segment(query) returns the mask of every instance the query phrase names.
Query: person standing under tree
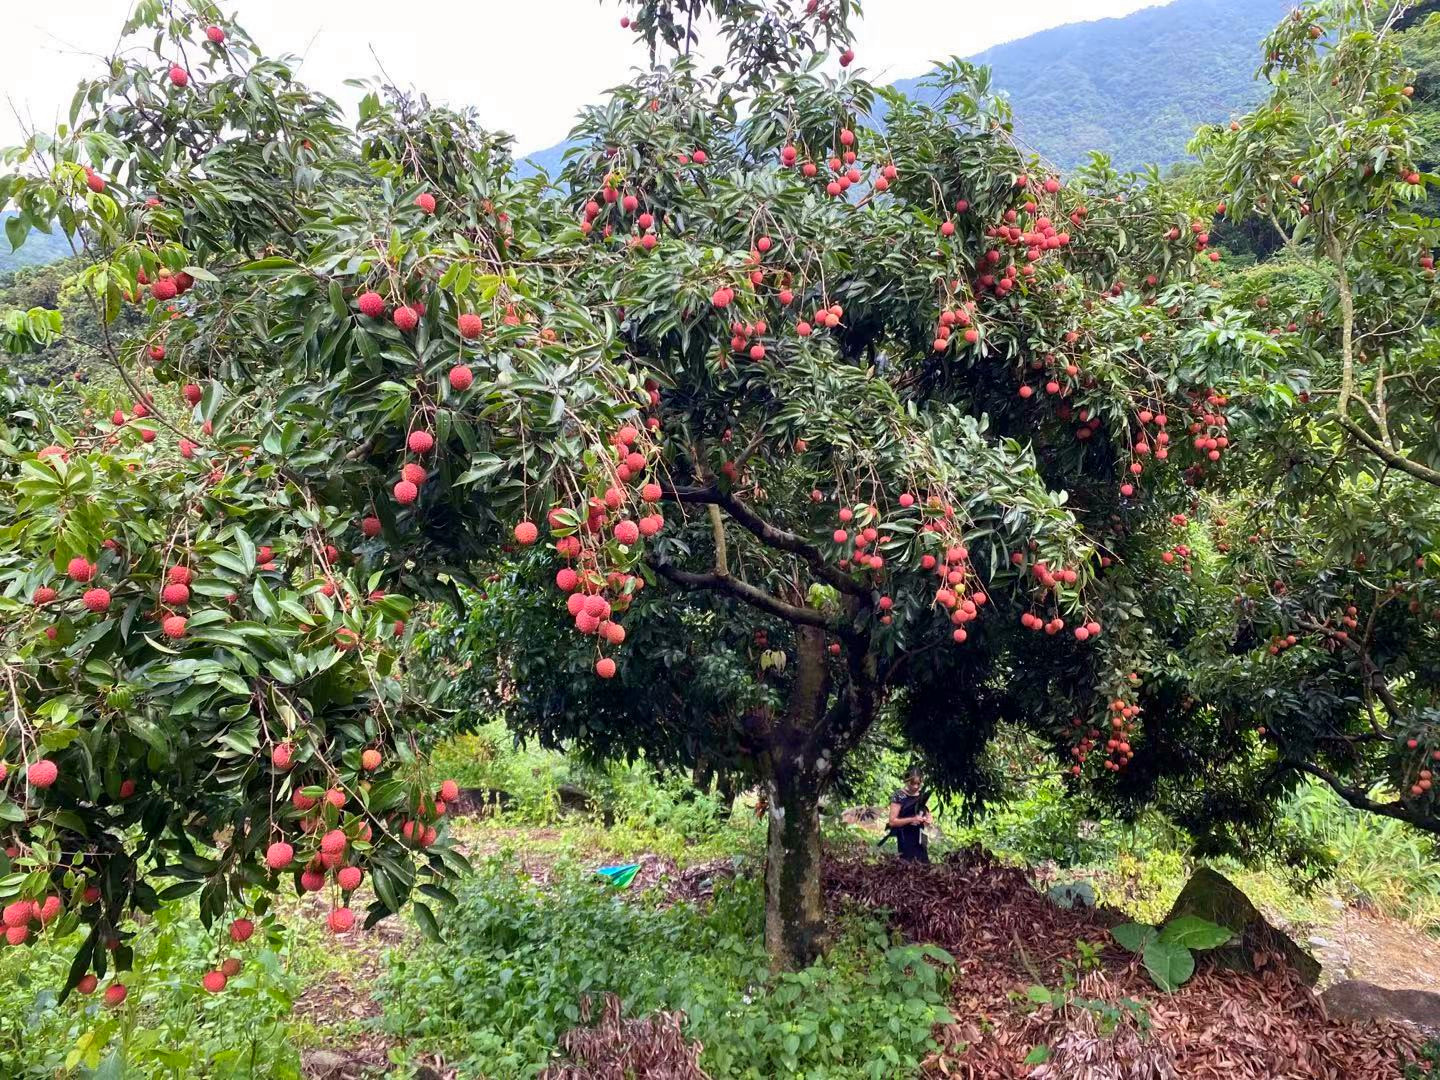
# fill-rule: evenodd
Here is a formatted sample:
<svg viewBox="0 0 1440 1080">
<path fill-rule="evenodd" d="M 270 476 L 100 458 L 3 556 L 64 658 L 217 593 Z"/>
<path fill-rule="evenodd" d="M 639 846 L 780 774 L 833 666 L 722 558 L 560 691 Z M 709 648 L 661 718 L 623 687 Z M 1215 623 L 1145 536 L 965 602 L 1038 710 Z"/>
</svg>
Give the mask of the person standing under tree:
<svg viewBox="0 0 1440 1080">
<path fill-rule="evenodd" d="M 923 777 L 919 768 L 912 768 L 907 774 L 904 786 L 896 791 L 892 797 L 889 809 L 888 831 L 881 843 L 891 835 L 896 837 L 900 859 L 929 863 L 929 857 L 924 827 L 932 821 L 927 807 L 928 793 L 923 788 Z"/>
</svg>

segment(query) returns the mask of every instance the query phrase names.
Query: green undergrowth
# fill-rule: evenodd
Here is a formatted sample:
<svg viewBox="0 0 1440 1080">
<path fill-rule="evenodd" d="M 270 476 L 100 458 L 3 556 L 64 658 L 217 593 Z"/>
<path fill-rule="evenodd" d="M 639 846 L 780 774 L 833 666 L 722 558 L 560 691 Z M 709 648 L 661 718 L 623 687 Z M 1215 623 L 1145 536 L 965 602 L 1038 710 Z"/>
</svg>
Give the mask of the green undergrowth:
<svg viewBox="0 0 1440 1080">
<path fill-rule="evenodd" d="M 258 1080 L 286 1080 L 300 1075 L 299 1055 L 286 1037 L 287 1017 L 306 982 L 289 961 L 289 950 L 282 938 L 266 941 L 260 933 L 241 948 L 221 940 L 221 929 L 205 930 L 191 904 L 160 909 L 135 940 L 135 969 L 117 976 L 129 989 L 125 1003 L 114 1010 L 103 1005 L 100 992 L 116 977 L 113 971 L 93 996 L 73 994 L 63 1003 L 57 1000 L 80 937 L 0 950 L 0 1077 L 15 1078 L 94 1077 L 99 1080 L 220 1076 Z M 241 956 L 244 966 L 219 996 L 206 993 L 200 977 L 216 964 L 216 956 Z"/>
<path fill-rule="evenodd" d="M 543 890 L 501 856 L 495 856 L 463 885 L 458 908 L 444 926 L 442 941 L 391 955 L 381 989 L 388 1029 L 409 1039 L 412 1050 L 438 1051 L 462 1073 L 504 1078 L 529 1076 L 551 1057 L 560 1035 L 579 1022 L 582 994 L 618 993 L 628 1017 L 660 1009 L 684 1011 L 686 1036 L 703 1044 L 702 1065 L 714 1077 L 879 1078 L 911 1075 L 931 1045 L 931 1027 L 949 1016 L 943 1005 L 950 958 L 938 950 L 896 943 L 873 912 L 844 919 L 836 946 L 823 961 L 802 972 L 770 976 L 763 946 L 763 901 L 758 883 L 748 880 L 720 884 L 710 905 L 658 907 L 652 897 L 624 897 L 575 866 L 559 865 Z"/>
</svg>

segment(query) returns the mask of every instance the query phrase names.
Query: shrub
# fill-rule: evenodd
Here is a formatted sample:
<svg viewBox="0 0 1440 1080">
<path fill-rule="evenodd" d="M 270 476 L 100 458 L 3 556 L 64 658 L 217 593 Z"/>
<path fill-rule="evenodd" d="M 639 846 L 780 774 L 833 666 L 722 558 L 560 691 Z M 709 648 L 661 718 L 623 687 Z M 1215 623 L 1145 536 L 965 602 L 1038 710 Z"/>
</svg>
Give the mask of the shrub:
<svg viewBox="0 0 1440 1080">
<path fill-rule="evenodd" d="M 622 897 L 594 879 L 563 871 L 543 890 L 500 860 L 493 860 L 462 888 L 459 908 L 443 929 L 441 942 L 392 956 L 382 986 L 387 1026 L 426 1048 L 438 1049 L 459 1068 L 498 1078 L 528 1075 L 548 1061 L 562 1034 L 580 1022 L 582 995 L 615 992 L 629 1018 L 660 1009 L 684 1011 L 686 1038 L 703 1044 L 702 1066 L 714 1077 L 894 1077 L 912 1072 L 931 1044 L 932 1027 L 951 1018 L 943 1005 L 949 956 L 934 947 L 894 946 L 882 925 L 872 920 L 847 919 L 836 947 L 824 960 L 801 972 L 770 976 L 762 942 L 763 900 L 758 883 L 744 880 L 718 887 L 712 904 L 703 910 L 684 903 L 662 909 L 645 897 Z"/>
</svg>

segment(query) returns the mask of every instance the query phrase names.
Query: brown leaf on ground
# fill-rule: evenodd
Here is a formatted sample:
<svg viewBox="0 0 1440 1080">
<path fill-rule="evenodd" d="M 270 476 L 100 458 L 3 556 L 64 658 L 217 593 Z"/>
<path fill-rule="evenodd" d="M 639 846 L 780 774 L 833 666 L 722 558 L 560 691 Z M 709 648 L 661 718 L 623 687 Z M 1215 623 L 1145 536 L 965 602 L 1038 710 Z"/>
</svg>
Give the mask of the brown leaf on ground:
<svg viewBox="0 0 1440 1080">
<path fill-rule="evenodd" d="M 827 858 L 824 868 L 827 900 L 834 907 L 854 903 L 891 910 L 893 925 L 912 941 L 936 944 L 956 958 L 950 1002 L 958 1023 L 936 1031 L 940 1047 L 926 1063 L 926 1075 L 994 1080 L 1010 1077 L 1160 1078 L 1171 1075 L 1198 1080 L 1397 1080 L 1400 1051 L 1413 1052 L 1419 1040 L 1412 1028 L 1394 1024 L 1354 1024 L 1327 1018 L 1318 999 L 1277 956 L 1256 975 L 1212 969 L 1200 954 L 1196 975 L 1173 996 L 1155 989 L 1136 957 L 1110 942 L 1108 930 L 1126 918 L 1113 910 L 1062 909 L 1037 891 L 1024 870 L 1003 866 L 976 848 L 929 867 L 889 859 Z M 1147 1003 L 1150 1031 L 1134 1031 L 1123 1021 L 1116 1036 L 1096 1035 L 1092 1016 L 1082 1009 L 1026 1011 L 1010 999 L 1030 985 L 1061 986 L 1063 960 L 1075 960 L 1077 939 L 1106 946 L 1100 954 L 1101 972 L 1083 981 L 1076 992 L 1116 1004 L 1127 998 Z M 1022 1064 L 1033 1047 L 1044 1043 L 1064 1068 L 1047 1072 Z"/>
</svg>

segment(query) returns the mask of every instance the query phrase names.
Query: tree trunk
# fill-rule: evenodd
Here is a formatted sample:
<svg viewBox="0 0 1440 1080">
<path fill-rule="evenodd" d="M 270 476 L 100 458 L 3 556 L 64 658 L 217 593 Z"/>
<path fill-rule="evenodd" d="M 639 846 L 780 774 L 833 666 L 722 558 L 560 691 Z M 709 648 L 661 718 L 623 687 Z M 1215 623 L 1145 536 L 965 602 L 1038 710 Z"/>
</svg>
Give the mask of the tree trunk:
<svg viewBox="0 0 1440 1080">
<path fill-rule="evenodd" d="M 793 970 L 810 965 L 827 945 L 820 868 L 821 857 L 819 819 L 820 778 L 812 764 L 786 759 L 779 760 L 766 785 L 769 802 L 768 841 L 766 871 L 766 902 L 765 941 L 773 970 Z"/>
<path fill-rule="evenodd" d="M 766 945 L 773 970 L 792 970 L 809 965 L 824 950 L 826 936 L 820 870 L 819 799 L 831 765 L 819 737 L 826 720 L 831 681 L 824 634 L 815 627 L 798 627 L 796 669 L 784 718 L 773 732 L 771 745 L 762 762 L 769 808 L 766 874 Z"/>
</svg>

